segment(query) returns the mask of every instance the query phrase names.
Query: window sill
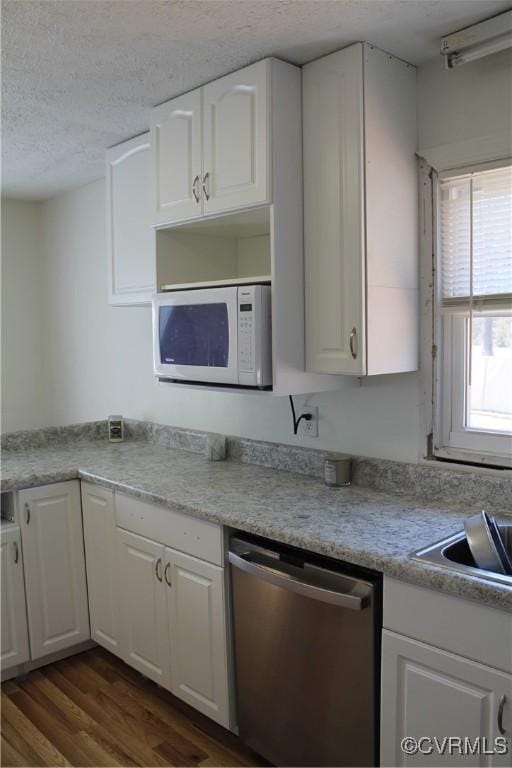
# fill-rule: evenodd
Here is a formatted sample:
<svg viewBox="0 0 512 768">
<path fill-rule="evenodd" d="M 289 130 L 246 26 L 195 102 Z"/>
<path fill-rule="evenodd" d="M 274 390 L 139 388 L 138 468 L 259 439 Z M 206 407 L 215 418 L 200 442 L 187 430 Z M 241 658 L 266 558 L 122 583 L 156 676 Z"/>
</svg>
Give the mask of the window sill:
<svg viewBox="0 0 512 768">
<path fill-rule="evenodd" d="M 488 476 L 499 477 L 503 479 L 512 479 L 512 460 L 505 457 L 491 456 L 483 456 L 478 452 L 473 452 L 465 451 L 458 449 L 440 448 L 436 450 L 436 455 L 431 457 L 421 457 L 418 464 L 432 468 L 449 469 L 471 473 L 476 473 Z"/>
</svg>

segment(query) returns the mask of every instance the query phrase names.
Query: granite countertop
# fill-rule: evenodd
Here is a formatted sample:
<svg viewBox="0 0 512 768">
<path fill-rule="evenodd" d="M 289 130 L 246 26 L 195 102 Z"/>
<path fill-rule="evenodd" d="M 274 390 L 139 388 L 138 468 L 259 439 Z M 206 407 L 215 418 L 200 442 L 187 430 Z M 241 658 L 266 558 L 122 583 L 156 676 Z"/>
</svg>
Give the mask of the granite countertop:
<svg viewBox="0 0 512 768">
<path fill-rule="evenodd" d="M 512 589 L 442 568 L 419 563 L 410 559 L 411 553 L 461 530 L 464 518 L 474 509 L 461 509 L 452 504 L 441 505 L 355 486 L 344 488 L 329 488 L 316 478 L 233 461 L 209 462 L 201 455 L 161 446 L 142 440 L 129 440 L 120 444 L 91 440 L 2 452 L 2 492 L 76 478 L 80 478 L 164 505 L 174 510 L 376 570 L 406 581 L 484 603 L 491 606 L 512 612 Z"/>
</svg>

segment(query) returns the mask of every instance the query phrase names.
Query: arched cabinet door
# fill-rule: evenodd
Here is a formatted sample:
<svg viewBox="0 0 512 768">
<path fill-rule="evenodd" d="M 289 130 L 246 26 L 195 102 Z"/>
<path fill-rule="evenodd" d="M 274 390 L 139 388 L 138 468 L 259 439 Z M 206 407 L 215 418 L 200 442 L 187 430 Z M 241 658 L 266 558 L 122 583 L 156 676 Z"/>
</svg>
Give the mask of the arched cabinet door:
<svg viewBox="0 0 512 768">
<path fill-rule="evenodd" d="M 152 111 L 151 124 L 151 143 L 153 171 L 153 225 L 163 225 L 197 218 L 202 215 L 201 189 L 202 177 L 201 152 L 201 88 L 191 92 L 158 106 Z"/>
<path fill-rule="evenodd" d="M 208 214 L 264 203 L 270 201 L 270 180 L 269 159 L 270 145 L 268 128 L 270 116 L 269 100 L 271 64 L 270 60 L 265 60 L 215 81 L 203 87 L 203 175 L 202 184 L 204 212 Z"/>
<path fill-rule="evenodd" d="M 107 150 L 106 163 L 107 225 L 109 293 L 109 302 L 114 305 L 150 303 L 152 294 L 155 290 L 155 237 L 152 225 L 150 144 L 148 132 Z"/>
</svg>

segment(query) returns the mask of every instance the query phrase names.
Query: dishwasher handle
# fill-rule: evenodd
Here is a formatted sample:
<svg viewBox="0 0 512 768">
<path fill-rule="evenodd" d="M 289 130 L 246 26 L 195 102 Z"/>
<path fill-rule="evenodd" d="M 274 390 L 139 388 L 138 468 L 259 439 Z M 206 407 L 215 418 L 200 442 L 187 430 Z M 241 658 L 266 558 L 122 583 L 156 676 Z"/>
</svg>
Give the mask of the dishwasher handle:
<svg viewBox="0 0 512 768">
<path fill-rule="evenodd" d="M 309 598 L 352 610 L 361 611 L 369 604 L 372 591 L 371 586 L 362 584 L 367 588 L 364 594 L 358 595 L 348 592 L 338 591 L 314 585 L 296 578 L 292 575 L 269 566 L 257 563 L 252 559 L 248 559 L 229 550 L 229 562 L 234 566 L 269 583 Z M 254 558 L 254 553 L 251 553 L 251 558 Z"/>
</svg>

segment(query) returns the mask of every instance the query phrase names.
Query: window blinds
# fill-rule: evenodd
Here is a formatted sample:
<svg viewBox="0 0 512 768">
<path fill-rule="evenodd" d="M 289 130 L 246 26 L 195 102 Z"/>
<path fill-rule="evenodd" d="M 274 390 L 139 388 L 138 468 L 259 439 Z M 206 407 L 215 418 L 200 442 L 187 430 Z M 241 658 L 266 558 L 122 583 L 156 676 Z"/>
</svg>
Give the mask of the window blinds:
<svg viewBox="0 0 512 768">
<path fill-rule="evenodd" d="M 444 306 L 472 305 L 485 307 L 492 304 L 509 305 L 512 301 L 512 165 L 443 179 L 440 184 L 440 223 L 441 291 L 442 302 Z"/>
</svg>

